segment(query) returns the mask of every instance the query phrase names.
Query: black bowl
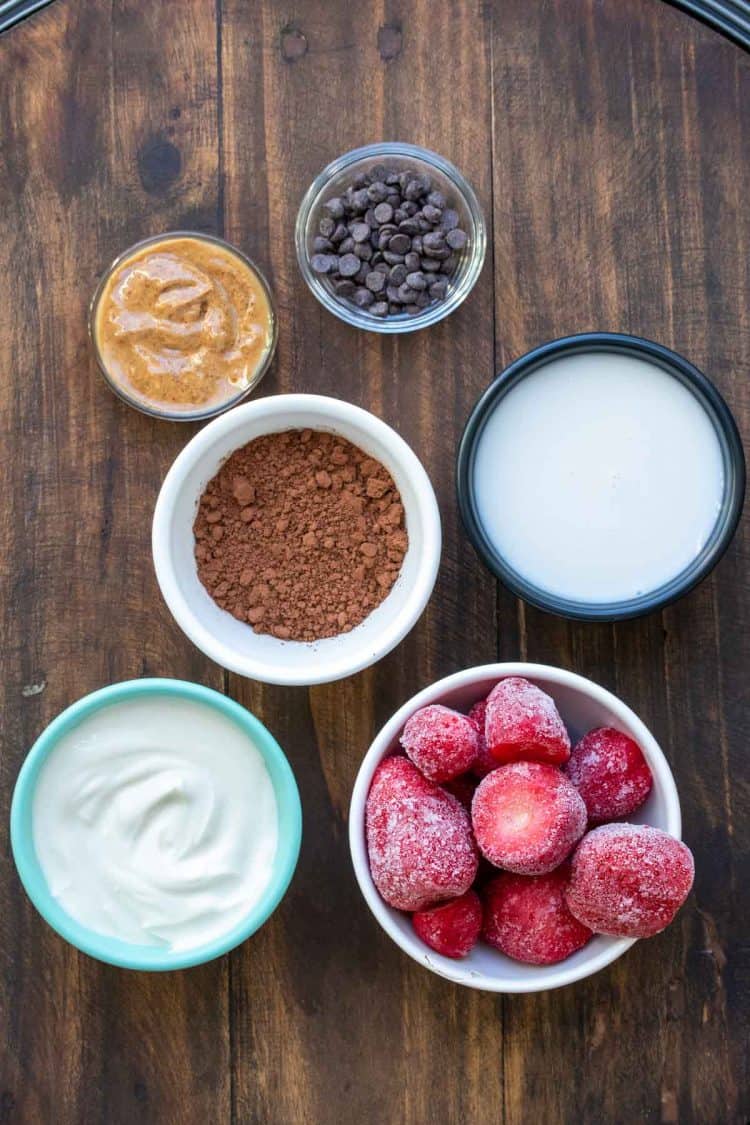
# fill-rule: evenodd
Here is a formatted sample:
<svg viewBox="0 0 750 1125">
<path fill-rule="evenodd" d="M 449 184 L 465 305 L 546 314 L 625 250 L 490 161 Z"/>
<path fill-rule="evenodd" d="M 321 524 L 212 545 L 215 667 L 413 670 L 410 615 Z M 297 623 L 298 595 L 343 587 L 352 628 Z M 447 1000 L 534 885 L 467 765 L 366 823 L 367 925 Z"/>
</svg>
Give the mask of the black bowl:
<svg viewBox="0 0 750 1125">
<path fill-rule="evenodd" d="M 496 377 L 472 410 L 460 441 L 457 460 L 457 490 L 459 507 L 465 528 L 476 550 L 490 571 L 517 595 L 534 606 L 563 617 L 580 620 L 611 621 L 636 617 L 658 610 L 687 593 L 707 576 L 725 552 L 734 534 L 742 511 L 745 488 L 745 460 L 741 440 L 733 415 L 718 390 L 704 374 L 678 354 L 652 341 L 628 335 L 609 333 L 587 333 L 558 339 L 537 347 L 514 362 Z M 724 494 L 721 509 L 712 532 L 701 551 L 684 570 L 658 588 L 628 600 L 603 603 L 589 603 L 557 596 L 529 582 L 506 562 L 486 535 L 479 519 L 473 485 L 474 463 L 479 440 L 488 419 L 500 400 L 521 380 L 550 361 L 565 356 L 593 352 L 618 353 L 646 360 L 677 378 L 701 403 L 714 425 L 720 445 L 724 472 Z"/>
</svg>

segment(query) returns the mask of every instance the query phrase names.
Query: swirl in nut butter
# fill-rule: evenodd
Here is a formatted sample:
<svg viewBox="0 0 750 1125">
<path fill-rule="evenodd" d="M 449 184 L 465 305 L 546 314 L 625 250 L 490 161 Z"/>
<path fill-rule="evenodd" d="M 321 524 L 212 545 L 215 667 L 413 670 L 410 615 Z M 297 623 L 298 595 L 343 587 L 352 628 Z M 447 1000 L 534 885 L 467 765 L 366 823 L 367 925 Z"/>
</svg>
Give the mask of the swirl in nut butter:
<svg viewBox="0 0 750 1125">
<path fill-rule="evenodd" d="M 175 236 L 145 243 L 118 261 L 103 285 L 95 309 L 94 336 L 101 363 L 111 382 L 128 398 L 138 400 L 154 411 L 175 414 L 218 409 L 239 397 L 252 386 L 267 357 L 273 338 L 273 315 L 265 285 L 247 261 L 222 244 L 201 237 Z"/>
</svg>

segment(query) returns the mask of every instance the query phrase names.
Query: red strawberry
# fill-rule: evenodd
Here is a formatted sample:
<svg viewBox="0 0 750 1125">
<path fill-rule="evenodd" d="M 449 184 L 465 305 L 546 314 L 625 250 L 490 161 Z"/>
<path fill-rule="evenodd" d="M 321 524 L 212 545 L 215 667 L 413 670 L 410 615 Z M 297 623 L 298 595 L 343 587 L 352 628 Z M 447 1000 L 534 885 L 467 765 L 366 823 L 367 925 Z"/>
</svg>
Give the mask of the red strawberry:
<svg viewBox="0 0 750 1125">
<path fill-rule="evenodd" d="M 401 738 L 401 743 L 407 755 L 427 778 L 438 783 L 452 779 L 468 770 L 477 756 L 479 748 L 479 739 L 476 727 L 467 716 L 444 706 L 437 704 L 421 708 L 411 716 L 405 725 Z"/>
<path fill-rule="evenodd" d="M 472 766 L 472 771 L 477 777 L 482 778 L 498 767 L 499 763 L 489 752 L 485 737 L 485 725 L 487 705 L 487 700 L 483 699 L 474 704 L 470 711 L 468 716 L 475 724 L 479 733 L 479 749 L 477 757 Z"/>
<path fill-rule="evenodd" d="M 629 815 L 643 804 L 651 790 L 653 782 L 651 771 L 638 744 L 622 732 L 606 727 L 592 730 L 581 739 L 574 749 L 564 771 L 581 795 L 586 805 L 590 824 L 597 824 Z"/>
<path fill-rule="evenodd" d="M 571 864 L 571 879 L 566 891 L 567 904 L 575 917 L 598 933 L 624 937 L 648 937 L 660 932 L 670 923 L 688 895 L 694 879 L 694 863 L 692 854 L 686 845 L 661 830 L 646 825 L 608 824 L 588 832 L 574 852 Z"/>
<path fill-rule="evenodd" d="M 557 867 L 566 857 L 585 830 L 587 818 L 585 804 L 577 791 L 558 769 L 538 762 L 519 762 L 496 769 L 481 782 L 474 796 L 472 807 L 472 820 L 477 843 L 482 853 L 495 865 L 520 874 L 532 875 L 545 873 Z"/>
<path fill-rule="evenodd" d="M 533 877 L 504 873 L 495 878 L 483 889 L 484 917 L 482 936 L 487 943 L 517 961 L 540 965 L 557 963 L 584 946 L 592 935 L 592 931 L 576 919 L 567 907 L 564 894 L 568 879 L 568 869 L 562 867 L 544 875 Z"/>
<path fill-rule="evenodd" d="M 442 901 L 460 896 L 469 889 L 477 872 L 478 856 L 468 813 L 454 797 L 423 777 L 414 765 L 404 757 L 397 756 L 385 759 L 376 769 L 366 803 L 366 829 L 368 853 L 373 880 L 384 901 L 397 909 L 415 911 Z"/>
<path fill-rule="evenodd" d="M 474 890 L 469 890 L 460 897 L 431 909 L 417 912 L 412 915 L 413 926 L 418 936 L 432 949 L 445 956 L 458 959 L 466 956 L 478 941 L 482 923 L 482 909 L 479 897 Z"/>
<path fill-rule="evenodd" d="M 520 760 L 534 760 L 556 765 L 564 763 L 570 757 L 570 738 L 552 698 L 528 680 L 518 677 L 511 677 L 499 682 L 488 696 L 485 725 L 485 736 L 489 752 L 500 764 Z"/>
</svg>

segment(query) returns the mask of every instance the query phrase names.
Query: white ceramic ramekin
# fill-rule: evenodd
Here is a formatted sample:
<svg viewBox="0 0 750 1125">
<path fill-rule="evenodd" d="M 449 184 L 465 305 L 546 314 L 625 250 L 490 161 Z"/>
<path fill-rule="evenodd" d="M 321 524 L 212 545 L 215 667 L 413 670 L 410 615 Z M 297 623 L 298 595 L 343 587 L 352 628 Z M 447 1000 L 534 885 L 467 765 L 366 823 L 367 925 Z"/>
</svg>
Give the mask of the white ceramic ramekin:
<svg viewBox="0 0 750 1125">
<path fill-rule="evenodd" d="M 389 936 L 418 963 L 453 982 L 484 991 L 506 993 L 528 993 L 556 988 L 590 976 L 619 958 L 635 940 L 598 936 L 565 961 L 545 967 L 518 963 L 480 942 L 465 960 L 452 960 L 431 950 L 415 935 L 409 915 L 390 908 L 380 897 L 370 874 L 365 837 L 365 804 L 375 769 L 383 758 L 397 750 L 399 736 L 407 719 L 419 708 L 437 702 L 465 711 L 487 694 L 498 680 L 510 676 L 524 676 L 553 696 L 574 740 L 597 726 L 612 726 L 631 736 L 641 748 L 653 774 L 654 786 L 645 804 L 627 820 L 655 826 L 680 839 L 681 813 L 675 782 L 665 757 L 653 736 L 633 711 L 613 694 L 584 677 L 559 668 L 527 663 L 499 663 L 472 668 L 439 680 L 407 701 L 377 734 L 360 767 L 351 799 L 349 824 L 352 861 L 360 888 L 370 909 Z"/>
<path fill-rule="evenodd" d="M 342 679 L 374 663 L 396 646 L 413 627 L 431 595 L 440 562 L 441 524 L 435 495 L 427 474 L 413 451 L 394 430 L 370 413 L 344 401 L 316 395 L 294 394 L 268 397 L 238 407 L 212 421 L 189 442 L 176 459 L 164 480 L 155 509 L 152 534 L 153 557 L 158 583 L 175 620 L 196 646 L 220 665 L 239 674 L 263 682 L 290 685 L 310 685 Z M 384 601 L 358 626 L 348 633 L 311 644 L 281 640 L 255 632 L 216 605 L 198 579 L 194 555 L 193 522 L 204 487 L 231 453 L 260 435 L 298 428 L 309 428 L 338 434 L 364 450 L 387 467 L 401 494 L 410 544 L 398 580 Z"/>
</svg>

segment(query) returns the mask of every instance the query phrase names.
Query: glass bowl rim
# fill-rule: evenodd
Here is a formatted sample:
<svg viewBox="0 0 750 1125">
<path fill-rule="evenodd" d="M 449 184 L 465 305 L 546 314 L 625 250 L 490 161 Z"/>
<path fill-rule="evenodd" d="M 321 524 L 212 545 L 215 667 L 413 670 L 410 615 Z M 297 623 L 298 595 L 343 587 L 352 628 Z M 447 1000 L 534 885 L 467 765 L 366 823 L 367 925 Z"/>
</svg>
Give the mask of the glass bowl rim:
<svg viewBox="0 0 750 1125">
<path fill-rule="evenodd" d="M 742 442 L 734 416 L 715 384 L 699 369 L 678 353 L 649 339 L 629 334 L 604 332 L 587 332 L 553 339 L 532 349 L 511 363 L 496 376 L 472 408 L 459 443 L 456 467 L 456 488 L 459 511 L 469 539 L 486 567 L 517 596 L 539 609 L 571 620 L 612 622 L 639 617 L 661 609 L 688 593 L 707 577 L 728 549 L 742 514 L 745 493 L 746 467 Z M 554 359 L 567 355 L 593 352 L 610 352 L 635 356 L 653 364 L 675 377 L 691 391 L 706 411 L 717 434 L 725 464 L 724 494 L 720 511 L 706 544 L 689 565 L 661 586 L 635 598 L 604 602 L 587 602 L 550 593 L 526 579 L 508 564 L 484 531 L 477 510 L 473 479 L 473 470 L 479 439 L 487 420 L 499 401 L 521 380 Z"/>
<path fill-rule="evenodd" d="M 220 236 L 200 231 L 177 229 L 139 239 L 119 253 L 104 270 L 90 301 L 87 321 L 89 337 L 98 367 L 109 388 L 123 401 L 143 414 L 161 420 L 176 422 L 199 422 L 216 416 L 236 405 L 249 395 L 259 384 L 268 371 L 277 347 L 279 328 L 273 291 L 264 273 L 254 260 L 237 247 Z M 154 407 L 130 395 L 110 374 L 103 359 L 96 336 L 95 325 L 99 303 L 110 277 L 122 263 L 145 247 L 159 243 L 179 239 L 194 239 L 219 246 L 247 266 L 257 278 L 266 296 L 270 315 L 270 341 L 251 385 L 226 401 L 210 408 L 178 413 Z"/>
<path fill-rule="evenodd" d="M 411 333 L 438 323 L 458 308 L 474 288 L 485 261 L 487 237 L 484 214 L 473 187 L 453 163 L 429 149 L 406 142 L 384 142 L 362 146 L 345 152 L 332 161 L 316 175 L 301 200 L 295 225 L 295 244 L 299 268 L 310 291 L 327 310 L 350 326 L 380 334 L 392 335 Z M 421 313 L 403 320 L 386 317 L 379 319 L 348 305 L 331 294 L 313 272 L 308 261 L 306 235 L 310 217 L 331 179 L 359 161 L 379 157 L 401 157 L 421 162 L 438 170 L 452 183 L 470 215 L 472 226 L 472 240 L 464 277 L 445 300 L 427 308 Z"/>
</svg>

